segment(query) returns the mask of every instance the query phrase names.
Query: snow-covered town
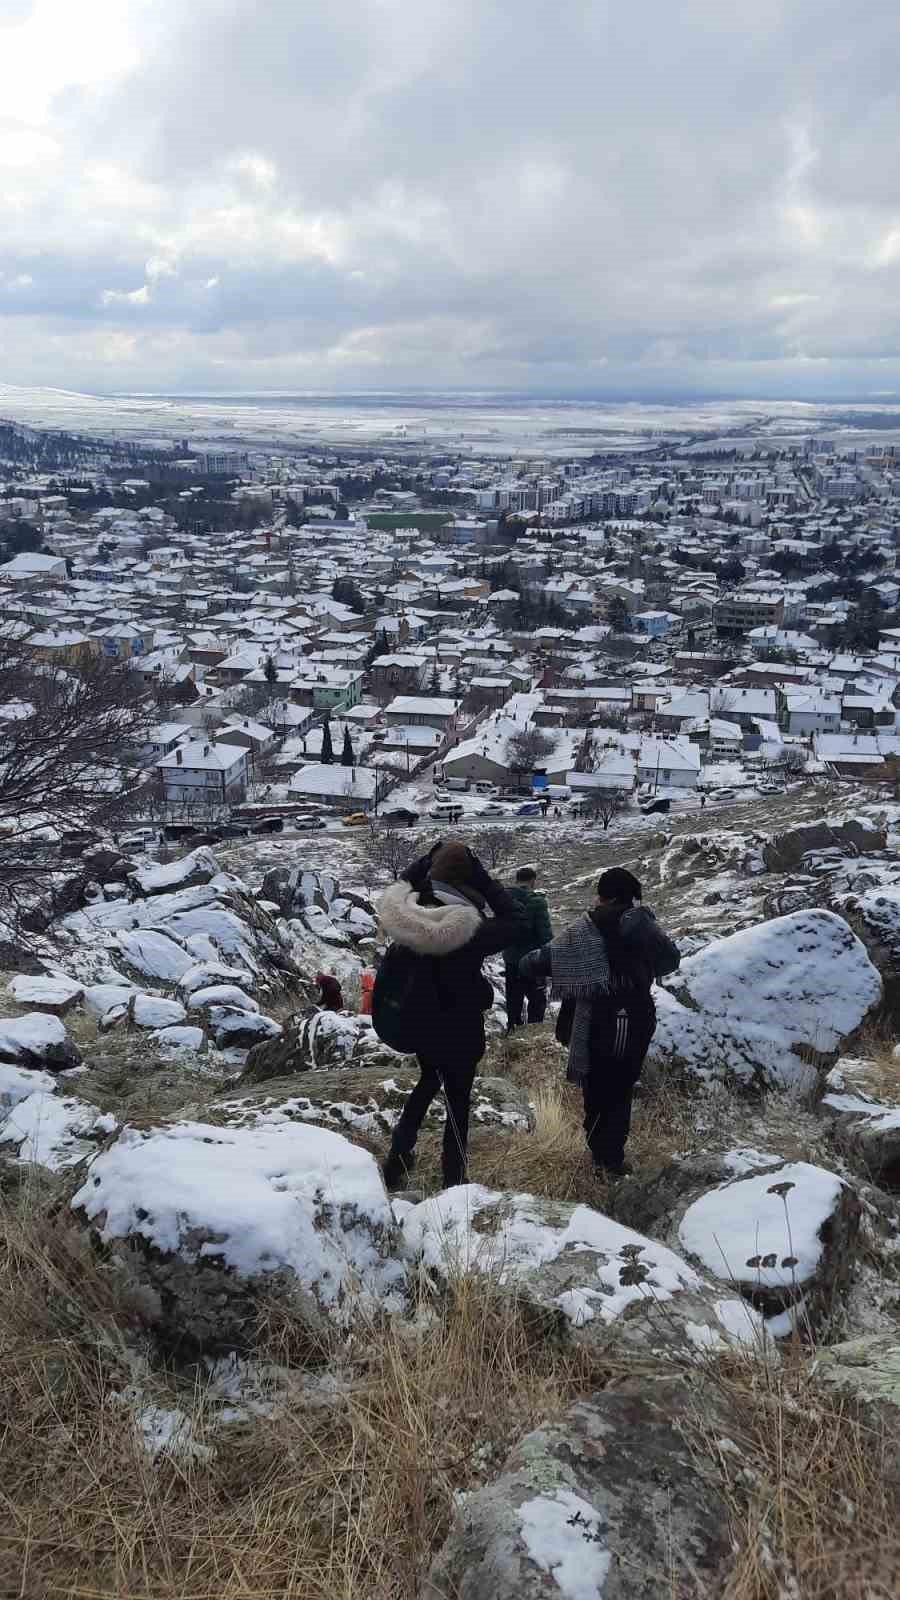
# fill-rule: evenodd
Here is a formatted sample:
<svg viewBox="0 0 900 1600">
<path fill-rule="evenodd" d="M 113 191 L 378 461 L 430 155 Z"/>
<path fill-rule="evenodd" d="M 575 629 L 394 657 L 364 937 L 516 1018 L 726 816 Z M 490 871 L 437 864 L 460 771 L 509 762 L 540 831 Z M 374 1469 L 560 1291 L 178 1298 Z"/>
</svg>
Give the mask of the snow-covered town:
<svg viewBox="0 0 900 1600">
<path fill-rule="evenodd" d="M 653 441 L 619 459 L 469 458 L 404 442 L 393 451 L 192 449 L 185 438 L 145 445 L 9 422 L 0 427 L 0 919 L 0 1295 L 9 1373 L 8 1449 L 18 1462 L 40 1438 L 56 1473 L 51 1524 L 37 1521 L 27 1477 L 4 1488 L 18 1594 L 507 1600 L 599 1600 L 600 1595 L 881 1596 L 893 1592 L 900 1239 L 900 466 L 874 438 Z M 623 871 L 678 948 L 653 987 L 653 1033 L 635 1092 L 627 1160 L 598 1152 L 560 1032 L 558 969 L 547 997 L 494 942 L 484 963 L 484 1054 L 471 1068 L 461 1146 L 447 1044 L 416 1150 L 402 1134 L 433 1044 L 399 1049 L 372 1009 L 404 873 L 417 856 L 437 916 L 488 917 L 438 881 L 435 841 L 462 851 L 499 911 L 511 883 L 558 935 Z M 851 1516 L 873 1552 L 865 1589 L 836 1577 Z M 776 1489 L 786 1509 L 779 1533 L 767 1520 Z M 86 1459 L 103 1495 L 78 1493 Z M 827 1452 L 812 1506 L 808 1463 Z M 812 1581 L 808 1546 L 830 1550 Z"/>
</svg>

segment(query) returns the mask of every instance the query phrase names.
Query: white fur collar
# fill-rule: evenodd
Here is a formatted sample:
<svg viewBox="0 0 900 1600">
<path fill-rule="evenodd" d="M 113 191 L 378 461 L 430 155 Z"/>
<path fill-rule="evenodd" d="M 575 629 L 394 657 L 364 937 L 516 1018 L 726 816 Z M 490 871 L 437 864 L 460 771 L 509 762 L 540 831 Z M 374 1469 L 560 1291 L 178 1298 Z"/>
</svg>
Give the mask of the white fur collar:
<svg viewBox="0 0 900 1600">
<path fill-rule="evenodd" d="M 430 906 L 419 905 L 416 891 L 405 881 L 398 881 L 381 895 L 378 906 L 381 928 L 386 936 L 419 954 L 437 956 L 447 955 L 462 947 L 472 939 L 483 920 L 474 906 L 462 904 Z"/>
</svg>

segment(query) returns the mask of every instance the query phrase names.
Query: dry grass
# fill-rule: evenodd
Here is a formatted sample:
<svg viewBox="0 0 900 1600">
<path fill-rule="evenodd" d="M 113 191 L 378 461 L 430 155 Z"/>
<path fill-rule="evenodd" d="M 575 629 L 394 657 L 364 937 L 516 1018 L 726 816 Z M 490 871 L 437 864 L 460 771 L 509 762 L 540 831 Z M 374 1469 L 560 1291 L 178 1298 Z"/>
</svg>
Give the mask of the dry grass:
<svg viewBox="0 0 900 1600">
<path fill-rule="evenodd" d="M 882 1099 L 890 1103 L 900 1101 L 900 1060 L 892 1053 L 898 1042 L 894 1030 L 885 1023 L 871 1025 L 860 1033 L 850 1054 L 866 1063 L 864 1070 L 854 1074 L 854 1085 L 875 1100 Z"/>
<path fill-rule="evenodd" d="M 0 1493 L 4 1512 L 0 1537 L 0 1594 L 90 1600 L 340 1600 L 414 1600 L 435 1545 L 447 1529 L 457 1490 L 475 1487 L 496 1471 L 508 1447 L 524 1431 L 603 1379 L 582 1354 L 562 1350 L 530 1329 L 513 1301 L 479 1278 L 462 1279 L 437 1308 L 424 1298 L 417 1319 L 374 1324 L 343 1347 L 317 1353 L 339 1376 L 329 1403 L 313 1401 L 307 1374 L 294 1370 L 273 1413 L 215 1429 L 209 1399 L 190 1375 L 151 1369 L 135 1358 L 127 1311 L 101 1265 L 66 1222 L 48 1226 L 46 1208 L 33 1197 L 0 1217 L 0 1311 L 6 1335 L 0 1361 Z M 213 1451 L 207 1458 L 148 1460 L 135 1432 L 133 1413 L 114 1398 L 138 1374 L 146 1403 L 180 1407 L 191 1419 L 194 1437 Z M 267 1330 L 270 1356 L 290 1356 L 296 1346 L 290 1326 L 275 1318 Z"/>
<path fill-rule="evenodd" d="M 900 1454 L 893 1429 L 874 1414 L 863 1415 L 851 1402 L 829 1392 L 811 1371 L 807 1354 L 797 1350 L 778 1367 L 729 1358 L 710 1363 L 691 1411 L 682 1419 L 686 1435 L 706 1462 L 713 1459 L 713 1490 L 727 1505 L 735 1543 L 734 1561 L 720 1591 L 721 1600 L 891 1600 L 900 1592 Z"/>
</svg>

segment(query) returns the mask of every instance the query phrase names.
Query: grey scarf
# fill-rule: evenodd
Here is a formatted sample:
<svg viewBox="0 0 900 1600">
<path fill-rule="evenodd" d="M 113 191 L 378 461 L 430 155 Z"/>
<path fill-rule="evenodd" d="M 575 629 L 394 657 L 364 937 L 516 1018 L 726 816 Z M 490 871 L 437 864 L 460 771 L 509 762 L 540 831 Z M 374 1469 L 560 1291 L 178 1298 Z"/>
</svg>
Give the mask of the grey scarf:
<svg viewBox="0 0 900 1600">
<path fill-rule="evenodd" d="M 552 985 L 554 998 L 575 1001 L 568 1059 L 567 1076 L 569 1081 L 581 1083 L 589 1074 L 589 1042 L 592 1006 L 595 996 L 609 991 L 611 974 L 605 938 L 587 915 L 564 930 L 550 945 Z"/>
</svg>

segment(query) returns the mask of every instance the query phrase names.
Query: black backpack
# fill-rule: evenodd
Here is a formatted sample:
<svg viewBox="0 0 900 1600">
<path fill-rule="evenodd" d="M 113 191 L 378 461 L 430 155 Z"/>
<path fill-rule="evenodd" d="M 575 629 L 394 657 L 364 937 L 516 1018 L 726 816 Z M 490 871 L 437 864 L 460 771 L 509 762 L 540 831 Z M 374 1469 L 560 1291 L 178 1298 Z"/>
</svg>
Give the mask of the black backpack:
<svg viewBox="0 0 900 1600">
<path fill-rule="evenodd" d="M 435 1015 L 442 1007 L 435 971 L 437 959 L 418 955 L 405 946 L 394 943 L 388 947 L 376 975 L 372 999 L 372 1024 L 377 1037 L 394 1050 L 406 1054 L 417 1054 L 425 1041 L 434 1037 Z"/>
</svg>

